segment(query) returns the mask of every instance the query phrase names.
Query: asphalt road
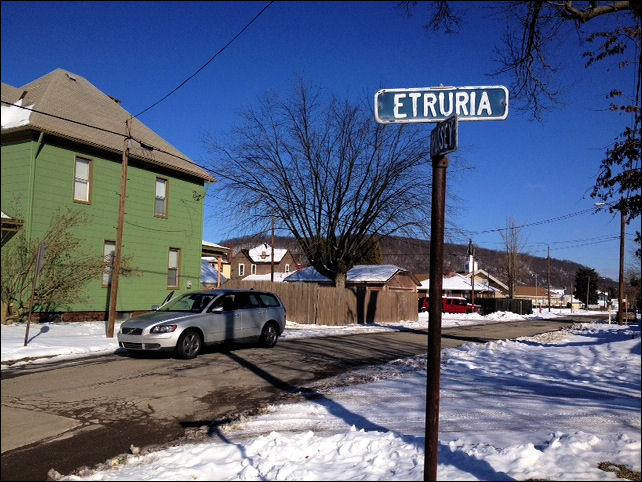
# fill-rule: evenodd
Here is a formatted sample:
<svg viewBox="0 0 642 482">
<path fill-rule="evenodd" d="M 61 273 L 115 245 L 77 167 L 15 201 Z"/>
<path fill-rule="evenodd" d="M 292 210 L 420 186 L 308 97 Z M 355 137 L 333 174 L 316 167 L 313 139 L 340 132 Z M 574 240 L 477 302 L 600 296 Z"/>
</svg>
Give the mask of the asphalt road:
<svg viewBox="0 0 642 482">
<path fill-rule="evenodd" d="M 361 366 L 381 364 L 396 359 L 426 353 L 428 339 L 426 330 L 401 330 L 394 332 L 385 332 L 301 339 L 281 340 L 272 350 L 241 345 L 215 348 L 192 360 L 180 360 L 164 355 L 142 358 L 132 358 L 126 355 L 112 355 L 2 372 L 1 390 L 2 410 L 1 414 L 2 432 L 1 480 L 45 480 L 51 467 L 62 474 L 69 474 L 83 466 L 90 467 L 129 451 L 129 446 L 147 447 L 203 438 L 217 426 L 238 416 L 258 413 L 268 404 L 301 400 L 311 383 Z M 466 343 L 508 339 L 554 331 L 572 325 L 573 320 L 522 321 L 442 329 L 442 348 L 455 347 Z"/>
</svg>

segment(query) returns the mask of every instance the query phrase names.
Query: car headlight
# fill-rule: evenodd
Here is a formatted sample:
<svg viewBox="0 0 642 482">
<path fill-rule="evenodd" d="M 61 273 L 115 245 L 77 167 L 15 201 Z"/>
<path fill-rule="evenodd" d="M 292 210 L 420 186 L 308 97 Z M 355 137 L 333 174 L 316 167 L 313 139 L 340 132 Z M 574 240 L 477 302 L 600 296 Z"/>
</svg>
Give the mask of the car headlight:
<svg viewBox="0 0 642 482">
<path fill-rule="evenodd" d="M 158 325 L 154 327 L 150 330 L 150 333 L 170 333 L 175 331 L 177 327 L 177 325 L 170 325 L 167 324 L 163 325 Z"/>
</svg>

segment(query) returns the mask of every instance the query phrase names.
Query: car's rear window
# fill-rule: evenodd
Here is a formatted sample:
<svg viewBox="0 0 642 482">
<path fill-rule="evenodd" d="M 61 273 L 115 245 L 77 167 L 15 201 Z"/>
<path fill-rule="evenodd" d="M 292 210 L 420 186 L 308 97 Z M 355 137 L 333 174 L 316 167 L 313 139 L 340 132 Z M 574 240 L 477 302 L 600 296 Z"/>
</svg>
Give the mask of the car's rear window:
<svg viewBox="0 0 642 482">
<path fill-rule="evenodd" d="M 237 303 L 237 307 L 241 309 L 246 309 L 257 308 L 261 306 L 260 302 L 258 298 L 255 293 L 239 293 L 236 295 Z"/>
<path fill-rule="evenodd" d="M 279 301 L 278 300 L 274 295 L 267 293 L 262 293 L 258 295 L 263 305 L 267 307 L 279 307 L 280 305 Z"/>
</svg>

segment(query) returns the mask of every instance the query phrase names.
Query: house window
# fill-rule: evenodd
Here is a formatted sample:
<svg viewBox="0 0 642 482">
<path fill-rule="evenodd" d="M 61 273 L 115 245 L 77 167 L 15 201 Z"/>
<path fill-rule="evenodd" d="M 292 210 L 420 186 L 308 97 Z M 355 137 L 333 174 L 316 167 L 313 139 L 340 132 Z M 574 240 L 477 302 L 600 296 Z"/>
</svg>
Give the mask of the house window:
<svg viewBox="0 0 642 482">
<path fill-rule="evenodd" d="M 243 277 L 245 274 L 245 265 L 241 263 L 238 266 L 238 273 L 239 277 Z"/>
<path fill-rule="evenodd" d="M 103 251 L 105 266 L 103 271 L 102 284 L 103 287 L 107 287 L 111 284 L 112 278 L 113 265 L 115 253 L 115 241 L 105 241 Z"/>
<path fill-rule="evenodd" d="M 156 178 L 155 191 L 155 199 L 154 216 L 167 218 L 167 202 L 168 180 L 161 178 Z"/>
<path fill-rule="evenodd" d="M 256 264 L 251 264 L 251 273 L 252 275 L 256 275 L 257 272 L 257 268 Z"/>
<path fill-rule="evenodd" d="M 180 249 L 176 248 L 169 248 L 168 269 L 168 288 L 179 288 L 179 282 L 180 254 Z"/>
<path fill-rule="evenodd" d="M 291 265 L 287 264 L 285 266 L 285 272 L 288 273 L 290 272 L 290 266 Z"/>
<path fill-rule="evenodd" d="M 91 160 L 79 157 L 77 157 L 75 161 L 74 186 L 74 202 L 90 203 L 91 172 L 92 164 Z"/>
</svg>

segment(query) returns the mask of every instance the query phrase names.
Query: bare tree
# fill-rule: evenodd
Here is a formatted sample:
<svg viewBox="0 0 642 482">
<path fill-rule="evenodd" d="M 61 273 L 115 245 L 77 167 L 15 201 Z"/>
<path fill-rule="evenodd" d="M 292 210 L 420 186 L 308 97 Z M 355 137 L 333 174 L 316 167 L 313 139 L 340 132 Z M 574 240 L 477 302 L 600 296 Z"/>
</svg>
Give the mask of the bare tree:
<svg viewBox="0 0 642 482">
<path fill-rule="evenodd" d="M 596 50 L 587 52 L 577 51 L 577 57 L 586 59 L 585 67 L 602 64 L 607 74 L 616 69 L 634 69 L 634 93 L 625 99 L 623 89 L 615 84 L 605 96 L 611 100 L 610 110 L 625 114 L 623 123 L 626 127 L 606 152 L 606 158 L 602 160 L 591 196 L 609 204 L 610 212 L 618 210 L 627 224 L 642 213 L 640 153 L 642 63 L 640 39 L 641 31 L 642 2 L 617 0 L 588 2 L 532 0 L 507 2 L 485 2 L 495 12 L 506 29 L 502 42 L 494 49 L 499 66 L 494 75 L 508 73 L 512 80 L 509 89 L 514 100 L 513 107 L 530 112 L 533 118 L 541 121 L 543 112 L 556 104 L 562 96 L 563 90 L 558 72 L 568 60 L 572 49 L 564 42 L 573 37 L 579 42 L 597 43 Z M 469 2 L 421 2 L 428 10 L 428 21 L 425 26 L 427 30 L 452 32 L 459 24 L 463 14 L 472 12 Z M 414 1 L 399 2 L 409 16 L 419 3 Z M 620 285 L 624 275 L 620 268 Z M 613 99 L 621 98 L 618 106 Z M 588 32 L 589 23 L 594 31 Z"/>
<path fill-rule="evenodd" d="M 523 246 L 520 229 L 517 224 L 514 218 L 509 217 L 507 221 L 507 227 L 500 231 L 505 247 L 505 257 L 504 268 L 509 289 L 509 298 L 513 299 L 515 294 L 515 287 L 520 277 L 522 267 L 520 261 L 520 252 Z"/>
<path fill-rule="evenodd" d="M 233 212 L 242 226 L 266 230 L 272 215 L 276 216 L 281 227 L 297 240 L 310 265 L 322 274 L 334 280 L 337 286 L 345 286 L 345 275 L 370 245 L 372 239 L 397 233 L 409 235 L 425 234 L 429 223 L 430 201 L 429 144 L 426 132 L 409 125 L 388 126 L 376 123 L 370 107 L 365 104 L 355 106 L 334 97 L 325 99 L 319 89 L 309 87 L 299 80 L 289 98 L 282 98 L 272 94 L 244 112 L 242 124 L 233 131 L 226 146 L 209 138 L 205 140 L 213 157 L 211 165 L 220 181 L 221 200 L 227 205 L 227 212 Z"/>
<path fill-rule="evenodd" d="M 79 211 L 57 211 L 52 217 L 49 228 L 40 236 L 27 239 L 26 229 L 22 229 L 3 247 L 1 268 L 2 274 L 1 293 L 3 302 L 12 306 L 17 317 L 26 317 L 29 300 L 32 294 L 32 283 L 39 245 L 44 243 L 46 250 L 43 266 L 33 298 L 33 311 L 52 312 L 70 303 L 82 301 L 87 282 L 100 279 L 106 266 L 102 256 L 89 253 L 79 237 L 74 234 L 74 230 L 84 225 L 87 220 Z"/>
<path fill-rule="evenodd" d="M 494 50 L 499 67 L 493 74 L 509 73 L 513 79 L 509 89 L 516 108 L 529 111 L 535 119 L 542 120 L 542 113 L 558 102 L 561 92 L 557 87 L 560 83 L 553 80 L 561 66 L 560 57 L 567 61 L 568 56 L 562 55 L 568 52 L 562 41 L 570 38 L 582 39 L 585 35 L 582 27 L 598 18 L 620 14 L 623 23 L 628 22 L 631 28 L 639 27 L 642 3 L 631 1 L 584 2 L 535 0 L 531 1 L 489 2 L 483 5 L 493 9 L 506 28 L 501 44 Z M 410 16 L 420 2 L 427 10 L 427 21 L 424 27 L 428 30 L 437 31 L 442 29 L 448 33 L 456 31 L 464 14 L 472 11 L 468 2 L 450 2 L 443 0 L 430 2 L 402 1 L 398 5 Z M 617 42 L 621 47 L 636 46 L 634 40 L 621 28 Z M 639 58 L 639 43 L 636 51 Z"/>
<path fill-rule="evenodd" d="M 612 100 L 610 107 L 611 111 L 623 113 L 627 117 L 632 115 L 632 121 L 606 151 L 606 157 L 602 160 L 599 173 L 590 196 L 609 204 L 609 212 L 620 211 L 628 223 L 642 214 L 642 198 L 641 194 L 642 172 L 640 168 L 641 154 L 641 146 L 642 110 L 640 104 L 641 76 L 642 62 L 638 59 L 638 72 L 635 99 L 629 101 L 622 99 L 623 92 L 614 88 L 606 97 Z M 618 61 L 617 68 L 624 68 L 631 62 L 623 55 L 626 50 L 626 44 L 621 41 L 624 36 L 637 45 L 638 58 L 640 53 L 641 28 L 639 24 L 636 28 L 623 27 L 611 32 L 603 32 L 593 35 L 588 39 L 590 42 L 601 41 L 596 51 L 585 53 L 588 65 L 615 57 Z"/>
</svg>

